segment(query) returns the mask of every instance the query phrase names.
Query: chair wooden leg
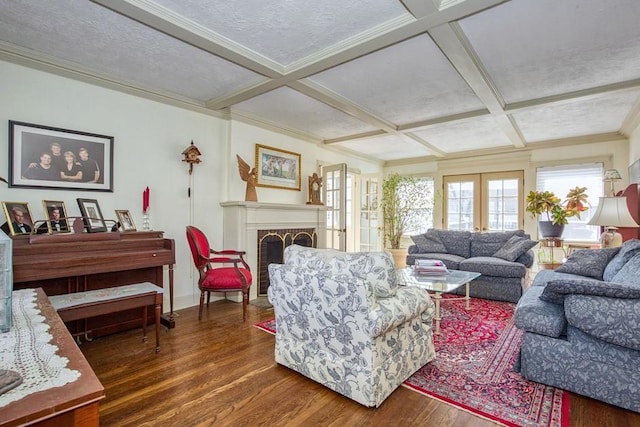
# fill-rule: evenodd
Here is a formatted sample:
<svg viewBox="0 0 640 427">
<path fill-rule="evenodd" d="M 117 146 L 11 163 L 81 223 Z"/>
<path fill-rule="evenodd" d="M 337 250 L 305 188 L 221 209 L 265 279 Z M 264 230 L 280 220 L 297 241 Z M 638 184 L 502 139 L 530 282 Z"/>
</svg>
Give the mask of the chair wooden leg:
<svg viewBox="0 0 640 427">
<path fill-rule="evenodd" d="M 242 292 L 243 296 L 243 322 L 246 321 L 246 315 L 249 298 L 249 293 L 248 289 Z"/>
<path fill-rule="evenodd" d="M 204 301 L 205 291 L 201 291 L 199 306 L 199 315 L 198 319 L 201 320 L 202 316 Z"/>
</svg>

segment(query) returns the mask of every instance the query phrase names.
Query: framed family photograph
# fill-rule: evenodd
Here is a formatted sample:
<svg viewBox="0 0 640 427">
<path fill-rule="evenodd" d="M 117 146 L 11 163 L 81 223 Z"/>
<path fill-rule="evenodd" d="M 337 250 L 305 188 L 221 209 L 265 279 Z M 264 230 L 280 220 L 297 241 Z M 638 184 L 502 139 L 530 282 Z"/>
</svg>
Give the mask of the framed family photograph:
<svg viewBox="0 0 640 427">
<path fill-rule="evenodd" d="M 86 230 L 89 232 L 106 232 L 107 230 L 106 224 L 97 200 L 91 199 L 78 198 L 77 200 L 85 225 Z"/>
<path fill-rule="evenodd" d="M 292 152 L 262 145 L 256 143 L 255 150 L 255 154 L 257 173 L 257 186 L 288 189 L 301 191 L 301 155 L 297 153 Z"/>
<path fill-rule="evenodd" d="M 29 204 L 26 202 L 2 202 L 2 206 L 6 219 L 6 224 L 5 231 L 8 231 L 11 236 L 23 234 L 29 234 L 33 231 L 34 223 L 33 217 L 30 210 Z"/>
<path fill-rule="evenodd" d="M 116 215 L 121 226 L 123 231 L 137 231 L 130 213 L 128 210 L 116 210 Z"/>
<path fill-rule="evenodd" d="M 58 189 L 113 192 L 113 155 L 114 137 L 15 121 L 9 121 L 9 187 Z"/>
</svg>

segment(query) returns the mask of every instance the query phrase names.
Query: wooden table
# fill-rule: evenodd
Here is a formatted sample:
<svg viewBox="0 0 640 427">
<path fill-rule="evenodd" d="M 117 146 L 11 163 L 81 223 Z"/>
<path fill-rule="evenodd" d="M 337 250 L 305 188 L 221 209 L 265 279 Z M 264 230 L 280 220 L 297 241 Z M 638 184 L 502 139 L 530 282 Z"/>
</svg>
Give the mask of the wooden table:
<svg viewBox="0 0 640 427">
<path fill-rule="evenodd" d="M 52 306 L 43 290 L 40 287 L 37 291 L 37 305 L 50 328 L 49 332 L 53 337 L 51 343 L 58 348 L 58 355 L 65 357 L 69 360 L 67 368 L 81 372 L 80 377 L 75 381 L 60 387 L 56 387 L 27 396 L 4 407 L 0 408 L 0 426 L 32 425 L 57 427 L 62 426 L 81 426 L 86 427 L 99 426 L 99 401 L 105 397 L 104 388 L 79 349 L 65 326 Z"/>
</svg>

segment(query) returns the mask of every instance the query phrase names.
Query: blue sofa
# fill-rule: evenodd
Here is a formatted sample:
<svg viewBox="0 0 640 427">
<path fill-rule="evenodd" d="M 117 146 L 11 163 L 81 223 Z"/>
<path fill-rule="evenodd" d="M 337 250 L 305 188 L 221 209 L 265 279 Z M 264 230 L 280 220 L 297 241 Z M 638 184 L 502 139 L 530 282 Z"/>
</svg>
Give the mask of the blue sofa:
<svg viewBox="0 0 640 427">
<path fill-rule="evenodd" d="M 581 394 L 624 408 L 640 412 L 640 240 L 629 240 L 619 248 L 576 251 L 559 269 L 541 271 L 535 277 L 531 286 L 517 305 L 514 319 L 516 327 L 525 331 L 521 347 L 519 369 L 524 378 Z"/>
<path fill-rule="evenodd" d="M 471 282 L 470 294 L 473 297 L 517 303 L 523 293 L 523 288 L 528 280 L 529 270 L 535 257 L 531 248 L 538 243 L 530 240 L 523 230 L 482 233 L 464 231 L 429 229 L 426 233 L 411 237 L 414 244 L 408 248 L 407 265 L 413 265 L 419 258 L 441 260 L 450 269 L 478 272 L 482 275 Z M 465 290 L 463 286 L 455 292 L 462 295 Z"/>
</svg>

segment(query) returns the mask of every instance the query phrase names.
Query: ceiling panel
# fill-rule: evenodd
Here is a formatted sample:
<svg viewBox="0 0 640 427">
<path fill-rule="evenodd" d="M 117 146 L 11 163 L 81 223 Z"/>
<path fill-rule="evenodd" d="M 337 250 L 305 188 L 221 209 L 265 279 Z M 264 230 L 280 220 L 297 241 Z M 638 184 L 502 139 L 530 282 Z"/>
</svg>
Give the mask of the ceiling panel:
<svg viewBox="0 0 640 427">
<path fill-rule="evenodd" d="M 155 0 L 160 4 L 207 28 L 211 29 L 223 36 L 283 65 L 288 65 L 305 57 L 396 18 L 411 17 L 398 0 L 361 0 L 355 1 L 333 0 L 312 1 L 306 0 L 288 0 L 284 2 L 257 0 L 230 0 L 215 2 L 208 0 Z"/>
<path fill-rule="evenodd" d="M 311 79 L 335 92 L 339 93 L 380 117 L 398 125 L 480 109 L 483 105 L 429 37 L 422 35 L 384 49 L 315 75 Z"/>
<path fill-rule="evenodd" d="M 600 1 L 596 0 L 519 0 L 511 1 L 460 21 L 460 25 L 505 101 L 511 103 L 595 87 L 640 78 L 640 2 L 633 0 Z"/>
<path fill-rule="evenodd" d="M 376 130 L 373 126 L 287 87 L 283 87 L 254 98 L 236 105 L 231 111 L 248 113 L 253 116 L 260 116 L 268 121 L 282 124 L 288 128 L 297 129 L 306 134 L 321 139 L 328 139 L 337 138 L 357 132 L 362 133 Z"/>
<path fill-rule="evenodd" d="M 0 15 L 0 40 L 73 63 L 81 68 L 91 70 L 109 77 L 149 88 L 155 88 L 203 102 L 227 92 L 264 79 L 259 75 L 196 48 L 88 1 L 64 0 L 37 2 L 26 0 L 13 0 L 3 3 Z"/>
<path fill-rule="evenodd" d="M 496 122 L 495 117 L 485 116 L 472 119 L 439 125 L 425 129 L 412 132 L 445 153 L 451 153 L 499 147 L 510 146 L 511 143 L 505 134 L 500 131 L 500 127 Z"/>
<path fill-rule="evenodd" d="M 561 138 L 566 138 L 616 132 L 620 129 L 627 114 L 638 100 L 640 94 L 639 90 L 622 93 L 617 93 L 598 98 L 561 104 L 542 108 L 533 108 L 513 115 L 514 119 L 525 138 L 530 142 L 536 142 Z"/>
<path fill-rule="evenodd" d="M 332 143 L 331 146 L 344 148 L 352 151 L 356 153 L 364 153 L 370 156 L 386 161 L 405 159 L 416 157 L 425 157 L 435 154 L 423 145 L 411 139 L 398 135 L 393 134 L 383 135 L 383 136 L 353 140 L 349 142 Z"/>
</svg>

